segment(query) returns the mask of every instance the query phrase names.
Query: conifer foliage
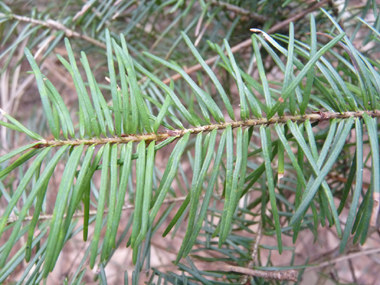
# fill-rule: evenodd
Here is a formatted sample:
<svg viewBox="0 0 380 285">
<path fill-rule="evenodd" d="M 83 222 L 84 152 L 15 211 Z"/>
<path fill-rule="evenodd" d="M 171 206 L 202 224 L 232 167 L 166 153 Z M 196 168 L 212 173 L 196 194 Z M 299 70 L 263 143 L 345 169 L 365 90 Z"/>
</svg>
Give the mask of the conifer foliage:
<svg viewBox="0 0 380 285">
<path fill-rule="evenodd" d="M 294 265 L 294 248 L 283 238 L 290 236 L 295 244 L 300 231 L 312 231 L 317 241 L 320 228 L 329 227 L 340 239 L 339 252 L 344 255 L 352 244 L 363 243 L 376 228 L 379 211 L 380 175 L 378 118 L 380 114 L 380 64 L 373 55 L 378 53 L 380 12 L 375 0 L 355 10 L 349 4 L 338 6 L 333 0 L 308 3 L 301 1 L 89 1 L 62 1 L 58 6 L 24 3 L 0 2 L 0 25 L 2 45 L 0 56 L 3 90 L 9 85 L 10 95 L 1 97 L 2 153 L 0 160 L 1 215 L 0 222 L 0 284 L 8 279 L 23 284 L 38 284 L 53 274 L 65 245 L 77 235 L 82 235 L 84 250 L 80 264 L 67 275 L 64 284 L 83 284 L 83 276 L 90 276 L 107 285 L 107 268 L 115 253 L 124 246 L 130 247 L 133 272 L 125 272 L 125 284 L 190 284 L 259 284 L 301 280 L 303 272 L 308 265 Z M 172 272 L 150 266 L 152 240 L 161 233 L 167 239 L 180 239 L 173 261 L 178 271 Z M 18 87 L 28 76 L 36 88 L 42 108 L 33 111 L 36 118 L 25 118 L 14 108 Z M 266 266 L 257 255 L 260 250 L 291 251 L 293 256 L 286 267 L 274 267 L 270 258 Z M 68 102 L 66 89 L 51 69 L 52 61 L 75 91 Z M 276 246 L 260 244 L 261 236 L 275 236 Z M 363 46 L 372 45 L 364 50 L 358 49 L 358 41 Z M 21 266 L 24 274 L 15 276 Z"/>
</svg>

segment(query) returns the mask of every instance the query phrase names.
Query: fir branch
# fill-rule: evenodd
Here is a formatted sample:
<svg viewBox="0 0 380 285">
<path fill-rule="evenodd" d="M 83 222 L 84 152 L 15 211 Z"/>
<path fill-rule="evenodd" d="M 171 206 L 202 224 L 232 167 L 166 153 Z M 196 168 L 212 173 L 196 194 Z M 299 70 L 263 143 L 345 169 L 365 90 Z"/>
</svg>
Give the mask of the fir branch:
<svg viewBox="0 0 380 285">
<path fill-rule="evenodd" d="M 120 22 L 112 27 L 114 33 L 129 34 L 134 27 L 150 29 L 151 17 L 164 11 L 175 14 L 164 21 L 181 21 L 199 12 L 199 6 L 193 1 L 134 3 L 104 2 L 88 11 L 97 1 L 88 1 L 79 12 L 64 8 L 58 17 L 19 16 L 31 14 L 22 11 L 15 14 L 5 4 L 1 4 L 0 22 L 7 22 L 4 44 L 11 45 L 0 56 L 10 53 L 9 62 L 21 40 L 31 49 L 41 42 L 36 54 L 26 53 L 36 78 L 52 138 L 43 137 L 29 130 L 25 125 L 3 112 L 9 123 L 0 121 L 1 125 L 26 134 L 36 141 L 3 156 L 0 177 L 7 185 L 1 186 L 2 201 L 9 203 L 0 222 L 0 235 L 12 228 L 0 257 L 0 283 L 4 282 L 22 260 L 14 258 L 23 254 L 24 248 L 14 255 L 18 240 L 28 231 L 25 259 L 29 264 L 18 283 L 31 283 L 23 279 L 40 271 L 38 283 L 52 271 L 67 237 L 72 238 L 78 217 L 83 217 L 83 240 L 88 240 L 89 216 L 96 215 L 94 236 L 90 247 L 71 281 L 75 283 L 90 251 L 91 269 L 100 258 L 102 283 L 106 283 L 105 267 L 112 257 L 113 251 L 133 228 L 130 242 L 133 249 L 134 283 L 139 284 L 143 265 L 150 267 L 148 255 L 152 236 L 171 214 L 176 202 L 182 203 L 165 232 L 180 235 L 181 227 L 188 215 L 188 224 L 176 262 L 194 252 L 207 251 L 205 270 L 217 271 L 209 275 L 186 258 L 191 268 L 179 263 L 182 275 L 154 271 L 150 283 L 156 275 L 172 283 L 196 280 L 207 283 L 207 276 L 233 283 L 244 283 L 253 276 L 273 280 L 301 280 L 305 265 L 286 268 L 253 268 L 255 258 L 268 249 L 265 237 L 276 233 L 279 253 L 283 243 L 282 234 L 290 233 L 296 239 L 300 231 L 309 228 L 335 224 L 341 243 L 328 257 L 308 262 L 327 269 L 351 256 L 335 259 L 338 254 L 349 251 L 353 242 L 361 243 L 378 228 L 379 196 L 378 124 L 380 80 L 377 63 L 354 48 L 356 30 L 343 39 L 345 33 L 330 14 L 322 10 L 331 21 L 330 26 L 315 12 L 310 21 L 310 32 L 298 23 L 298 34 L 294 35 L 291 23 L 289 36 L 268 36 L 272 33 L 287 30 L 289 23 L 299 20 L 327 3 L 334 9 L 332 1 L 289 3 L 283 11 L 281 3 L 258 3 L 258 9 L 247 9 L 215 0 L 209 0 L 201 5 L 203 16 L 199 19 L 196 34 L 200 29 L 204 16 L 209 18 L 197 40 L 205 34 L 212 42 L 218 42 L 219 36 L 210 36 L 209 24 L 228 28 L 226 35 L 236 34 L 236 24 L 249 17 L 261 26 L 266 22 L 273 26 L 261 37 L 255 35 L 232 48 L 224 41 L 227 57 L 216 43 L 211 47 L 219 55 L 204 61 L 205 49 L 197 50 L 186 34 L 182 37 L 200 64 L 185 70 L 181 69 L 183 54 L 169 62 L 146 52 L 147 60 L 139 56 L 134 59 L 129 54 L 138 53 L 131 45 L 130 53 L 123 35 L 119 46 L 108 34 L 105 40 L 95 38 L 93 27 L 98 31 L 121 14 L 130 23 L 127 28 Z M 87 80 L 82 76 L 77 64 L 77 56 L 65 38 L 68 60 L 58 57 L 72 76 L 79 101 L 79 128 L 75 129 L 71 112 L 63 99 L 66 93 L 60 94 L 49 80 L 44 77 L 34 58 L 48 46 L 47 56 L 64 34 L 68 37 L 85 40 L 91 46 L 106 48 L 112 100 L 108 105 L 94 69 L 97 62 L 88 61 L 83 52 L 81 60 L 86 72 Z M 58 163 L 65 166 L 53 212 L 42 211 L 49 183 Z M 251 48 L 255 49 L 248 70 L 257 64 L 261 83 L 239 68 L 245 66 L 233 53 Z M 172 79 L 184 78 L 196 97 L 180 84 L 167 86 L 161 69 L 154 68 L 150 59 L 180 73 Z M 155 163 L 155 152 L 178 138 L 165 166 Z M 317 35 L 330 36 L 317 31 L 330 30 L 333 24 L 341 34 L 318 51 Z M 283 75 L 270 82 L 273 65 L 267 68 L 261 56 L 260 46 L 266 50 Z M 206 66 L 223 59 L 224 68 L 235 81 L 233 85 Z M 240 97 L 240 121 L 235 120 L 236 105 L 232 108 L 230 94 L 236 94 L 236 86 Z M 277 158 L 279 170 L 288 167 L 290 173 L 278 186 L 273 183 L 280 176 L 274 171 Z M 213 86 L 201 78 L 193 79 L 188 74 L 203 68 L 212 80 Z M 119 222 L 123 211 L 128 211 L 129 221 L 118 242 Z M 132 34 L 142 49 L 146 50 L 151 38 Z M 160 41 L 160 53 L 165 51 L 165 44 L 173 44 L 171 52 L 182 39 Z M 370 187 L 363 182 L 363 169 L 372 168 Z M 96 190 L 90 183 L 102 168 L 100 188 Z M 337 216 L 347 205 L 350 209 L 346 224 Z M 176 22 L 172 22 L 158 38 L 170 37 Z M 339 43 L 349 57 L 334 52 L 333 47 Z M 166 22 L 147 32 L 154 38 Z M 257 237 L 253 240 L 250 226 L 257 223 Z M 269 197 L 272 213 L 281 213 L 281 220 L 267 211 Z M 364 22 L 378 37 L 377 25 Z M 40 246 L 40 241 L 49 229 L 48 242 Z M 18 167 L 26 173 L 6 176 Z M 165 120 L 166 115 L 177 126 L 174 130 Z M 195 145 L 189 140 L 190 134 L 198 134 Z M 363 152 L 363 142 L 371 146 L 371 152 Z M 339 176 L 328 175 L 331 169 L 338 169 Z M 256 147 L 254 138 L 261 135 L 261 144 Z M 17 185 L 16 191 L 7 191 L 2 188 Z M 345 178 L 350 176 L 342 192 L 340 187 Z M 83 213 L 75 210 L 83 200 Z M 256 99 L 251 88 L 264 96 Z M 363 141 L 363 124 L 369 140 Z M 334 201 L 340 198 L 342 203 L 337 210 Z M 18 22 L 23 22 L 24 31 L 18 31 Z M 196 18 L 185 31 L 190 34 Z M 170 129 L 157 133 L 159 125 Z M 14 44 L 6 41 L 15 38 L 13 34 L 19 34 Z M 152 80 L 138 85 L 139 78 Z M 222 97 L 214 101 L 215 89 Z M 131 202 L 124 204 L 127 191 Z M 298 112 L 296 100 L 304 106 Z M 105 230 L 103 246 L 98 248 Z M 289 107 L 291 115 L 282 116 Z M 310 33 L 310 41 L 301 37 Z M 318 95 L 310 102 L 310 93 Z M 355 158 L 350 157 L 355 144 Z M 219 236 L 219 243 L 209 238 Z M 251 191 L 261 195 L 244 195 Z M 39 250 L 31 254 L 38 242 Z M 269 257 L 267 264 L 277 263 Z M 345 225 L 342 236 L 340 222 Z M 256 155 L 263 151 L 263 160 Z M 271 89 L 270 84 L 283 87 Z M 185 150 L 189 156 L 188 162 L 184 156 Z M 346 203 L 352 193 L 352 203 Z M 221 218 L 217 226 L 214 217 Z M 238 201 L 245 196 L 244 205 Z M 282 56 L 288 59 L 285 67 Z M 95 152 L 96 144 L 103 145 Z M 34 216 L 27 216 L 33 208 Z M 37 264 L 44 264 L 43 272 Z M 294 74 L 294 65 L 300 73 Z M 261 126 L 259 135 L 255 126 Z M 45 232 L 36 235 L 45 226 Z M 49 6 L 42 14 L 51 11 Z M 50 153 L 53 146 L 59 149 Z M 236 135 L 231 128 L 238 128 Z"/>
<path fill-rule="evenodd" d="M 269 120 L 265 118 L 257 119 L 249 119 L 245 121 L 228 122 L 220 124 L 216 124 L 206 125 L 198 127 L 180 130 L 167 130 L 166 133 L 133 135 L 126 135 L 121 137 L 107 138 L 102 138 L 70 140 L 51 140 L 41 141 L 41 143 L 33 147 L 40 148 L 52 146 L 56 147 L 59 146 L 70 145 L 75 146 L 83 144 L 88 145 L 95 145 L 111 143 L 112 144 L 124 144 L 130 142 L 139 142 L 145 140 L 146 142 L 155 141 L 163 141 L 169 138 L 182 138 L 186 133 L 197 134 L 203 132 L 210 132 L 215 129 L 219 130 L 223 130 L 230 126 L 233 128 L 256 126 L 265 125 L 270 125 L 278 123 L 283 124 L 290 120 L 291 122 L 301 123 L 307 120 L 314 122 L 318 121 L 319 122 L 332 119 L 347 119 L 352 117 L 357 118 L 362 118 L 365 113 L 371 117 L 380 117 L 380 110 L 376 110 L 372 111 L 345 112 L 341 113 L 325 112 L 314 113 L 302 115 L 275 117 L 273 117 Z"/>
</svg>

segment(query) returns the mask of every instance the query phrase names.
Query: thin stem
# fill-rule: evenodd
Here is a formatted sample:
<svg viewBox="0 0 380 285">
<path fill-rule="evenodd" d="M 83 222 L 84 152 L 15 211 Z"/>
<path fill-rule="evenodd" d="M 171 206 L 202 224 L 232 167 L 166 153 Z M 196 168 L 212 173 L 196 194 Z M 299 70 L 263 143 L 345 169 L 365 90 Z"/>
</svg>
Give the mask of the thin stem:
<svg viewBox="0 0 380 285">
<path fill-rule="evenodd" d="M 249 268 L 253 267 L 253 264 L 257 254 L 259 244 L 262 237 L 262 224 L 260 221 L 258 231 L 254 245 L 253 250 L 251 257 L 251 260 L 249 264 Z"/>
<path fill-rule="evenodd" d="M 182 196 L 184 197 L 168 198 L 163 201 L 163 204 L 169 204 L 179 202 L 186 200 L 186 196 Z M 48 215 L 40 215 L 38 219 L 39 221 L 42 220 L 51 220 L 53 217 L 52 213 L 50 216 L 50 214 Z M 121 210 L 133 210 L 136 206 L 132 204 L 127 204 L 129 205 L 124 205 Z M 18 219 L 19 218 L 10 217 L 12 218 L 8 218 L 7 222 L 7 226 L 8 225 L 17 221 Z M 83 212 L 78 212 L 74 214 L 72 218 L 74 218 L 83 217 L 85 213 Z M 93 216 L 97 214 L 97 210 L 92 210 L 88 212 L 90 216 Z M 22 220 L 24 221 L 28 221 L 32 220 L 33 216 L 27 216 Z M 105 209 L 103 213 L 108 213 L 109 209 Z M 204 199 L 204 196 L 201 196 L 200 199 Z M 65 213 L 64 218 L 67 217 Z"/>
<path fill-rule="evenodd" d="M 248 269 L 253 268 L 255 259 L 257 254 L 258 248 L 259 245 L 262 237 L 262 224 L 263 223 L 259 222 L 258 227 L 258 229 L 252 252 L 251 256 L 251 260 L 249 262 L 247 266 Z M 240 284 L 246 284 L 248 280 L 249 275 L 244 275 L 240 282 Z"/>
<path fill-rule="evenodd" d="M 261 277 L 267 279 L 285 281 L 283 280 L 292 281 L 297 281 L 298 271 L 293 269 L 289 270 L 284 270 L 268 271 L 253 269 L 242 267 L 232 265 L 222 262 L 212 262 L 214 263 L 205 265 L 205 270 L 218 271 L 234 272 L 241 273 L 246 275 L 251 276 Z"/>
<path fill-rule="evenodd" d="M 333 259 L 323 262 L 315 266 L 308 268 L 307 267 L 307 271 L 311 271 L 319 268 L 328 266 L 340 262 L 354 258 L 360 257 L 360 256 L 373 254 L 378 253 L 380 252 L 380 250 L 379 248 L 375 248 L 373 249 L 365 250 L 351 254 Z"/>
<path fill-rule="evenodd" d="M 50 29 L 55 29 L 59 30 L 64 31 L 67 37 L 73 37 L 82 39 L 88 42 L 100 47 L 104 49 L 106 49 L 106 45 L 103 43 L 93 38 L 86 35 L 81 34 L 75 31 L 68 28 L 61 23 L 57 21 L 50 19 L 46 21 L 39 20 L 15 14 L 12 14 L 11 19 L 15 19 L 19 21 L 31 23 L 35 25 L 40 25 L 46 27 Z"/>
<path fill-rule="evenodd" d="M 268 17 L 255 13 L 240 7 L 225 2 L 214 0 L 213 0 L 209 2 L 209 3 L 214 6 L 218 6 L 230 11 L 234 12 L 241 15 L 247 16 L 251 19 L 253 19 L 261 23 L 266 23 L 264 22 L 268 21 Z"/>
<path fill-rule="evenodd" d="M 339 181 L 342 182 L 347 183 L 348 178 L 342 177 L 336 174 L 328 174 L 327 177 L 335 181 Z M 362 188 L 364 189 L 368 189 L 370 186 L 370 184 L 365 182 L 362 183 Z M 356 181 L 353 181 L 352 184 L 355 185 L 356 183 Z"/>
<path fill-rule="evenodd" d="M 188 196 L 182 196 L 180 197 L 174 197 L 168 198 L 163 201 L 163 204 L 168 204 L 185 201 L 187 197 Z M 53 215 L 51 214 L 47 214 L 49 215 L 40 215 L 38 218 L 39 222 L 41 220 L 48 220 L 52 219 Z M 133 210 L 136 206 L 132 204 L 127 204 L 129 205 L 124 205 L 122 208 L 123 211 L 128 210 Z M 17 221 L 19 219 L 16 217 L 9 217 L 7 221 L 7 225 L 8 225 Z M 73 214 L 72 218 L 75 218 L 82 217 L 86 214 L 83 212 L 78 212 L 74 214 Z M 97 210 L 92 210 L 88 212 L 90 216 L 93 216 L 97 214 Z M 24 221 L 28 221 L 32 220 L 33 216 L 27 216 L 22 220 Z M 199 198 L 200 201 L 204 199 L 205 195 L 201 195 Z M 222 191 L 221 193 L 217 193 L 219 196 L 218 200 L 220 200 L 222 196 Z M 108 213 L 110 209 L 106 209 L 105 208 L 104 213 Z M 254 190 L 252 189 L 247 192 L 251 192 Z M 62 217 L 66 218 L 66 214 Z M 261 228 L 260 230 L 260 236 L 261 234 Z"/>
<path fill-rule="evenodd" d="M 154 141 L 163 141 L 169 138 L 174 137 L 180 138 L 189 132 L 195 134 L 202 132 L 209 132 L 215 129 L 220 130 L 226 129 L 228 125 L 233 127 L 232 128 L 266 125 L 271 125 L 277 123 L 285 123 L 289 120 L 293 122 L 300 123 L 309 120 L 313 122 L 317 121 L 321 122 L 326 120 L 335 119 L 345 119 L 353 117 L 361 118 L 365 113 L 372 117 L 380 117 L 380 110 L 373 111 L 346 112 L 340 113 L 324 112 L 314 113 L 302 115 L 274 117 L 269 120 L 265 118 L 257 119 L 251 119 L 244 121 L 229 122 L 221 124 L 216 124 L 206 125 L 198 127 L 180 130 L 168 130 L 164 133 L 152 134 L 131 135 L 119 137 L 107 138 L 98 138 L 79 140 L 47 140 L 41 141 L 41 144 L 36 145 L 35 148 L 40 148 L 52 146 L 62 146 L 68 144 L 74 146 L 83 144 L 88 145 L 112 143 L 111 144 L 117 143 L 121 144 L 131 142 L 138 142 L 144 140 L 147 142 Z"/>
</svg>

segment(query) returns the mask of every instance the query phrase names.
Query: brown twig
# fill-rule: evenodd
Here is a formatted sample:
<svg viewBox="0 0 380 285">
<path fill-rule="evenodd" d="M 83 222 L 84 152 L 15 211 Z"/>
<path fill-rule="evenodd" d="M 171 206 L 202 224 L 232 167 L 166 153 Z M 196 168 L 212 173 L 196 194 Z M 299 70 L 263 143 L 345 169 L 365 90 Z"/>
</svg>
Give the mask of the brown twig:
<svg viewBox="0 0 380 285">
<path fill-rule="evenodd" d="M 251 259 L 248 264 L 247 266 L 248 268 L 252 268 L 254 264 L 255 259 L 257 254 L 259 244 L 262 237 L 262 224 L 260 221 L 255 241 L 253 246 L 253 250 L 251 255 Z M 248 276 L 246 274 L 242 279 L 240 283 L 241 284 L 246 284 L 248 280 Z"/>
<path fill-rule="evenodd" d="M 114 143 L 124 144 L 129 142 L 149 141 L 162 141 L 172 137 L 179 138 L 190 132 L 190 133 L 195 134 L 203 132 L 209 132 L 216 129 L 221 130 L 226 129 L 228 125 L 234 128 L 256 126 L 262 125 L 283 124 L 290 120 L 290 121 L 300 123 L 309 120 L 312 122 L 317 121 L 321 121 L 333 119 L 345 119 L 353 117 L 357 118 L 361 118 L 364 113 L 372 117 L 380 117 L 380 110 L 373 111 L 368 111 L 346 112 L 342 113 L 322 112 L 302 115 L 274 117 L 269 120 L 265 118 L 257 119 L 249 119 L 245 121 L 239 121 L 208 125 L 192 128 L 180 130 L 168 130 L 164 133 L 133 135 L 109 138 L 97 138 L 85 140 L 45 140 L 36 145 L 35 148 L 40 148 L 52 146 L 54 147 L 58 146 L 69 145 L 75 146 L 83 144 L 88 145 L 106 144 L 107 143 L 116 144 Z"/>
<path fill-rule="evenodd" d="M 83 7 L 82 5 L 82 9 L 76 13 L 77 14 L 73 17 L 73 21 L 75 21 L 80 17 L 85 14 L 88 9 L 91 8 L 92 4 L 90 4 L 86 3 Z"/>
<path fill-rule="evenodd" d="M 262 237 L 262 224 L 260 221 L 256 239 L 254 244 L 253 251 L 251 256 L 251 260 L 249 266 L 250 267 L 252 267 L 257 254 L 259 244 Z"/>
<path fill-rule="evenodd" d="M 186 196 L 182 196 L 184 197 L 168 198 L 163 201 L 163 204 L 169 204 L 179 202 L 186 200 Z M 38 219 L 39 220 L 48 220 L 52 219 L 53 215 L 40 215 Z M 135 205 L 131 204 L 127 204 L 129 205 L 124 205 L 121 210 L 131 210 L 135 208 Z M 18 218 L 14 218 L 12 217 L 7 219 L 7 225 L 15 222 L 19 219 Z M 83 217 L 85 213 L 83 212 L 78 212 L 73 215 L 73 218 Z M 90 216 L 93 216 L 97 214 L 97 210 L 92 210 L 88 212 Z M 33 216 L 27 216 L 22 220 L 24 221 L 28 221 L 32 220 Z M 103 213 L 108 213 L 109 209 L 105 209 Z M 205 196 L 202 196 L 198 199 L 202 200 Z M 67 217 L 65 213 L 64 218 Z"/>
<path fill-rule="evenodd" d="M 347 182 L 348 179 L 344 177 L 339 176 L 335 174 L 328 174 L 327 177 L 333 180 L 339 181 L 344 183 L 348 183 Z M 363 182 L 362 184 L 362 188 L 367 189 L 371 186 L 370 185 L 369 183 Z M 355 184 L 356 182 L 354 181 L 351 183 Z"/>
<path fill-rule="evenodd" d="M 374 204 L 372 210 L 370 221 L 370 225 L 374 227 L 376 227 L 378 215 L 380 208 L 380 194 L 378 193 L 373 193 Z M 327 177 L 331 178 L 331 179 L 346 183 L 347 183 L 347 178 L 341 177 L 337 175 L 332 175 L 328 174 Z M 370 187 L 370 184 L 365 182 L 362 182 L 362 188 L 367 189 Z M 353 181 L 353 185 L 354 184 L 357 182 Z"/>
<path fill-rule="evenodd" d="M 364 255 L 368 255 L 380 252 L 380 248 L 375 248 L 373 249 L 365 250 L 354 253 L 347 255 L 343 256 L 333 259 L 323 262 L 315 266 L 307 268 L 306 270 L 309 271 L 324 267 L 350 259 L 356 258 Z"/>
<path fill-rule="evenodd" d="M 321 2 L 317 3 L 309 8 L 300 13 L 293 16 L 288 19 L 281 22 L 275 25 L 267 31 L 268 35 L 276 32 L 290 23 L 298 20 L 302 18 L 307 14 L 312 12 L 326 4 L 330 0 L 322 0 Z M 235 53 L 240 50 L 251 45 L 252 43 L 250 38 L 236 45 L 231 48 L 232 53 Z M 190 74 L 203 68 L 200 64 L 197 64 L 185 70 L 186 74 Z M 162 81 L 164 82 L 162 83 L 169 84 L 171 80 L 175 81 L 183 77 L 179 74 L 176 74 Z M 215 56 L 210 58 L 205 61 L 207 65 L 213 64 L 220 56 Z"/>
<path fill-rule="evenodd" d="M 213 0 L 209 2 L 206 3 L 209 3 L 214 6 L 218 6 L 225 9 L 241 15 L 247 16 L 251 19 L 253 19 L 261 23 L 265 23 L 268 19 L 268 17 L 255 13 L 245 9 L 228 3 L 215 0 Z"/>
<path fill-rule="evenodd" d="M 380 193 L 373 193 L 373 199 L 374 201 L 371 215 L 370 222 L 370 226 L 376 227 L 377 223 L 377 220 L 379 215 L 380 205 L 379 200 L 380 202 Z M 375 178 L 378 179 L 378 178 L 379 177 Z"/>
<path fill-rule="evenodd" d="M 222 262 L 214 262 L 205 264 L 205 268 L 204 270 L 234 272 L 241 273 L 245 275 L 259 277 L 267 279 L 285 281 L 297 281 L 298 274 L 298 270 L 284 270 L 268 271 L 253 269 L 242 267 L 232 265 Z"/>
<path fill-rule="evenodd" d="M 350 270 L 353 282 L 356 284 L 357 284 L 357 278 L 356 278 L 354 266 L 353 267 L 352 260 L 350 259 L 348 259 L 348 263 Z"/>
<path fill-rule="evenodd" d="M 328 266 L 327 262 L 329 262 L 331 266 L 338 262 L 348 259 L 340 259 L 341 254 L 340 249 L 340 244 L 338 244 L 335 248 L 329 251 L 310 261 L 309 260 L 309 264 L 319 264 L 317 266 L 305 269 L 308 271 L 322 267 L 327 266 Z M 357 243 L 353 243 L 354 235 L 350 236 L 346 244 L 346 246 L 343 252 L 343 254 L 347 254 L 343 257 L 349 256 L 354 257 L 356 256 L 348 255 L 347 253 L 355 249 L 355 250 L 360 248 L 359 247 Z M 373 233 L 377 232 L 380 224 L 379 222 L 376 227 L 372 227 L 372 226 L 369 227 L 367 236 L 370 237 Z M 360 251 L 363 256 L 364 252 Z M 369 254 L 368 251 L 367 254 Z"/>
<path fill-rule="evenodd" d="M 46 21 L 39 20 L 19 15 L 15 14 L 11 14 L 11 19 L 15 19 L 19 21 L 31 23 L 35 25 L 40 25 L 51 29 L 55 29 L 59 30 L 64 31 L 67 37 L 73 37 L 85 40 L 86 41 L 100 47 L 104 49 L 106 49 L 106 45 L 103 43 L 93 38 L 86 35 L 81 34 L 64 26 L 63 24 L 57 21 L 50 19 Z"/>
<path fill-rule="evenodd" d="M 174 197 L 168 198 L 163 201 L 163 204 L 169 204 L 184 201 L 186 200 L 187 196 L 182 196 L 180 197 Z M 53 215 L 48 214 L 50 215 L 40 215 L 38 219 L 39 220 L 48 220 L 52 219 Z M 131 210 L 135 208 L 135 205 L 131 204 L 127 204 L 129 205 L 124 205 L 122 208 L 123 211 L 127 210 Z M 71 217 L 74 218 L 84 217 L 84 212 L 77 212 Z M 7 219 L 7 225 L 15 222 L 19 219 L 18 218 L 14 218 L 12 217 Z M 97 214 L 97 210 L 92 210 L 88 212 L 90 216 L 93 216 Z M 24 221 L 28 221 L 32 220 L 33 216 L 27 216 L 22 220 Z M 201 195 L 198 200 L 203 200 L 203 199 L 205 195 Z M 102 212 L 104 213 L 108 213 L 110 209 L 106 209 Z M 222 191 L 218 194 L 220 199 L 222 195 Z M 251 189 L 247 192 L 255 191 Z M 66 216 L 66 214 L 64 214 L 64 219 Z"/>
</svg>

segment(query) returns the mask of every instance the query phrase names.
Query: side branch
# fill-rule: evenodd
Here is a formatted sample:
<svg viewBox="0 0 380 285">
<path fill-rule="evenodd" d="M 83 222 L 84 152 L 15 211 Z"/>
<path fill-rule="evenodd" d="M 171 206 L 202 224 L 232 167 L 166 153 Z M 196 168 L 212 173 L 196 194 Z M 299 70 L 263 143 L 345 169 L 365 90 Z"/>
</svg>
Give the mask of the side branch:
<svg viewBox="0 0 380 285">
<path fill-rule="evenodd" d="M 81 34 L 75 31 L 68 28 L 59 22 L 55 21 L 56 20 L 49 19 L 46 21 L 39 20 L 19 15 L 15 14 L 11 14 L 11 19 L 15 19 L 19 21 L 26 22 L 36 25 L 40 25 L 46 27 L 50 29 L 55 29 L 59 30 L 64 31 L 66 36 L 69 37 L 73 37 L 85 40 L 86 41 L 100 47 L 104 49 L 106 49 L 106 45 L 103 43 L 93 38 L 86 35 Z"/>
<path fill-rule="evenodd" d="M 236 266 L 232 265 L 222 262 L 214 262 L 211 264 L 207 264 L 205 270 L 233 272 L 241 273 L 245 275 L 252 276 L 261 277 L 266 279 L 284 281 L 283 280 L 296 282 L 298 275 L 298 271 L 293 269 L 287 270 L 266 271 Z"/>
<path fill-rule="evenodd" d="M 227 3 L 216 0 L 212 0 L 211 2 L 210 0 L 211 5 L 220 7 L 233 12 L 244 16 L 248 16 L 251 19 L 253 19 L 261 23 L 266 23 L 264 22 L 268 21 L 268 17 L 250 11 L 232 4 Z"/>
<path fill-rule="evenodd" d="M 35 148 L 39 148 L 53 146 L 62 146 L 67 144 L 75 146 L 83 144 L 88 145 L 112 143 L 111 144 L 119 143 L 118 144 L 131 142 L 139 142 L 143 140 L 148 141 L 163 141 L 169 138 L 175 137 L 180 138 L 189 132 L 193 134 L 204 132 L 209 132 L 215 129 L 220 130 L 226 129 L 228 125 L 233 127 L 231 128 L 246 127 L 264 125 L 271 125 L 277 123 L 281 124 L 289 121 L 300 123 L 309 120 L 313 122 L 318 121 L 322 121 L 332 119 L 346 119 L 352 117 L 361 118 L 364 113 L 372 117 L 380 117 L 380 110 L 376 110 L 374 111 L 368 111 L 348 112 L 340 113 L 322 112 L 303 115 L 290 116 L 274 117 L 269 120 L 265 118 L 257 119 L 252 119 L 244 121 L 229 122 L 221 124 L 214 124 L 181 130 L 168 130 L 164 133 L 153 134 L 129 135 L 125 135 L 121 137 L 105 138 L 97 138 L 85 140 L 69 140 L 63 141 L 51 140 L 41 141 L 41 144 L 36 145 Z"/>
<path fill-rule="evenodd" d="M 183 201 L 186 200 L 187 195 L 182 197 L 170 198 L 165 199 L 162 204 L 170 204 Z M 38 218 L 39 221 L 44 220 L 50 220 L 54 217 L 53 216 L 52 214 L 48 214 L 44 215 L 40 215 Z M 127 210 L 131 210 L 135 209 L 135 205 L 131 204 L 127 204 L 122 207 L 123 211 Z M 7 221 L 7 225 L 14 223 L 19 219 L 16 217 L 9 217 Z M 83 212 L 78 212 L 73 214 L 72 218 L 77 218 L 82 217 L 86 214 Z M 93 210 L 89 211 L 89 216 L 93 216 L 97 214 L 97 210 Z M 31 221 L 33 218 L 33 216 L 28 216 L 23 219 L 23 221 Z M 110 209 L 105 209 L 103 213 L 108 213 Z M 204 195 L 200 197 L 200 199 L 204 199 Z M 66 219 L 66 214 L 62 217 Z"/>
</svg>

